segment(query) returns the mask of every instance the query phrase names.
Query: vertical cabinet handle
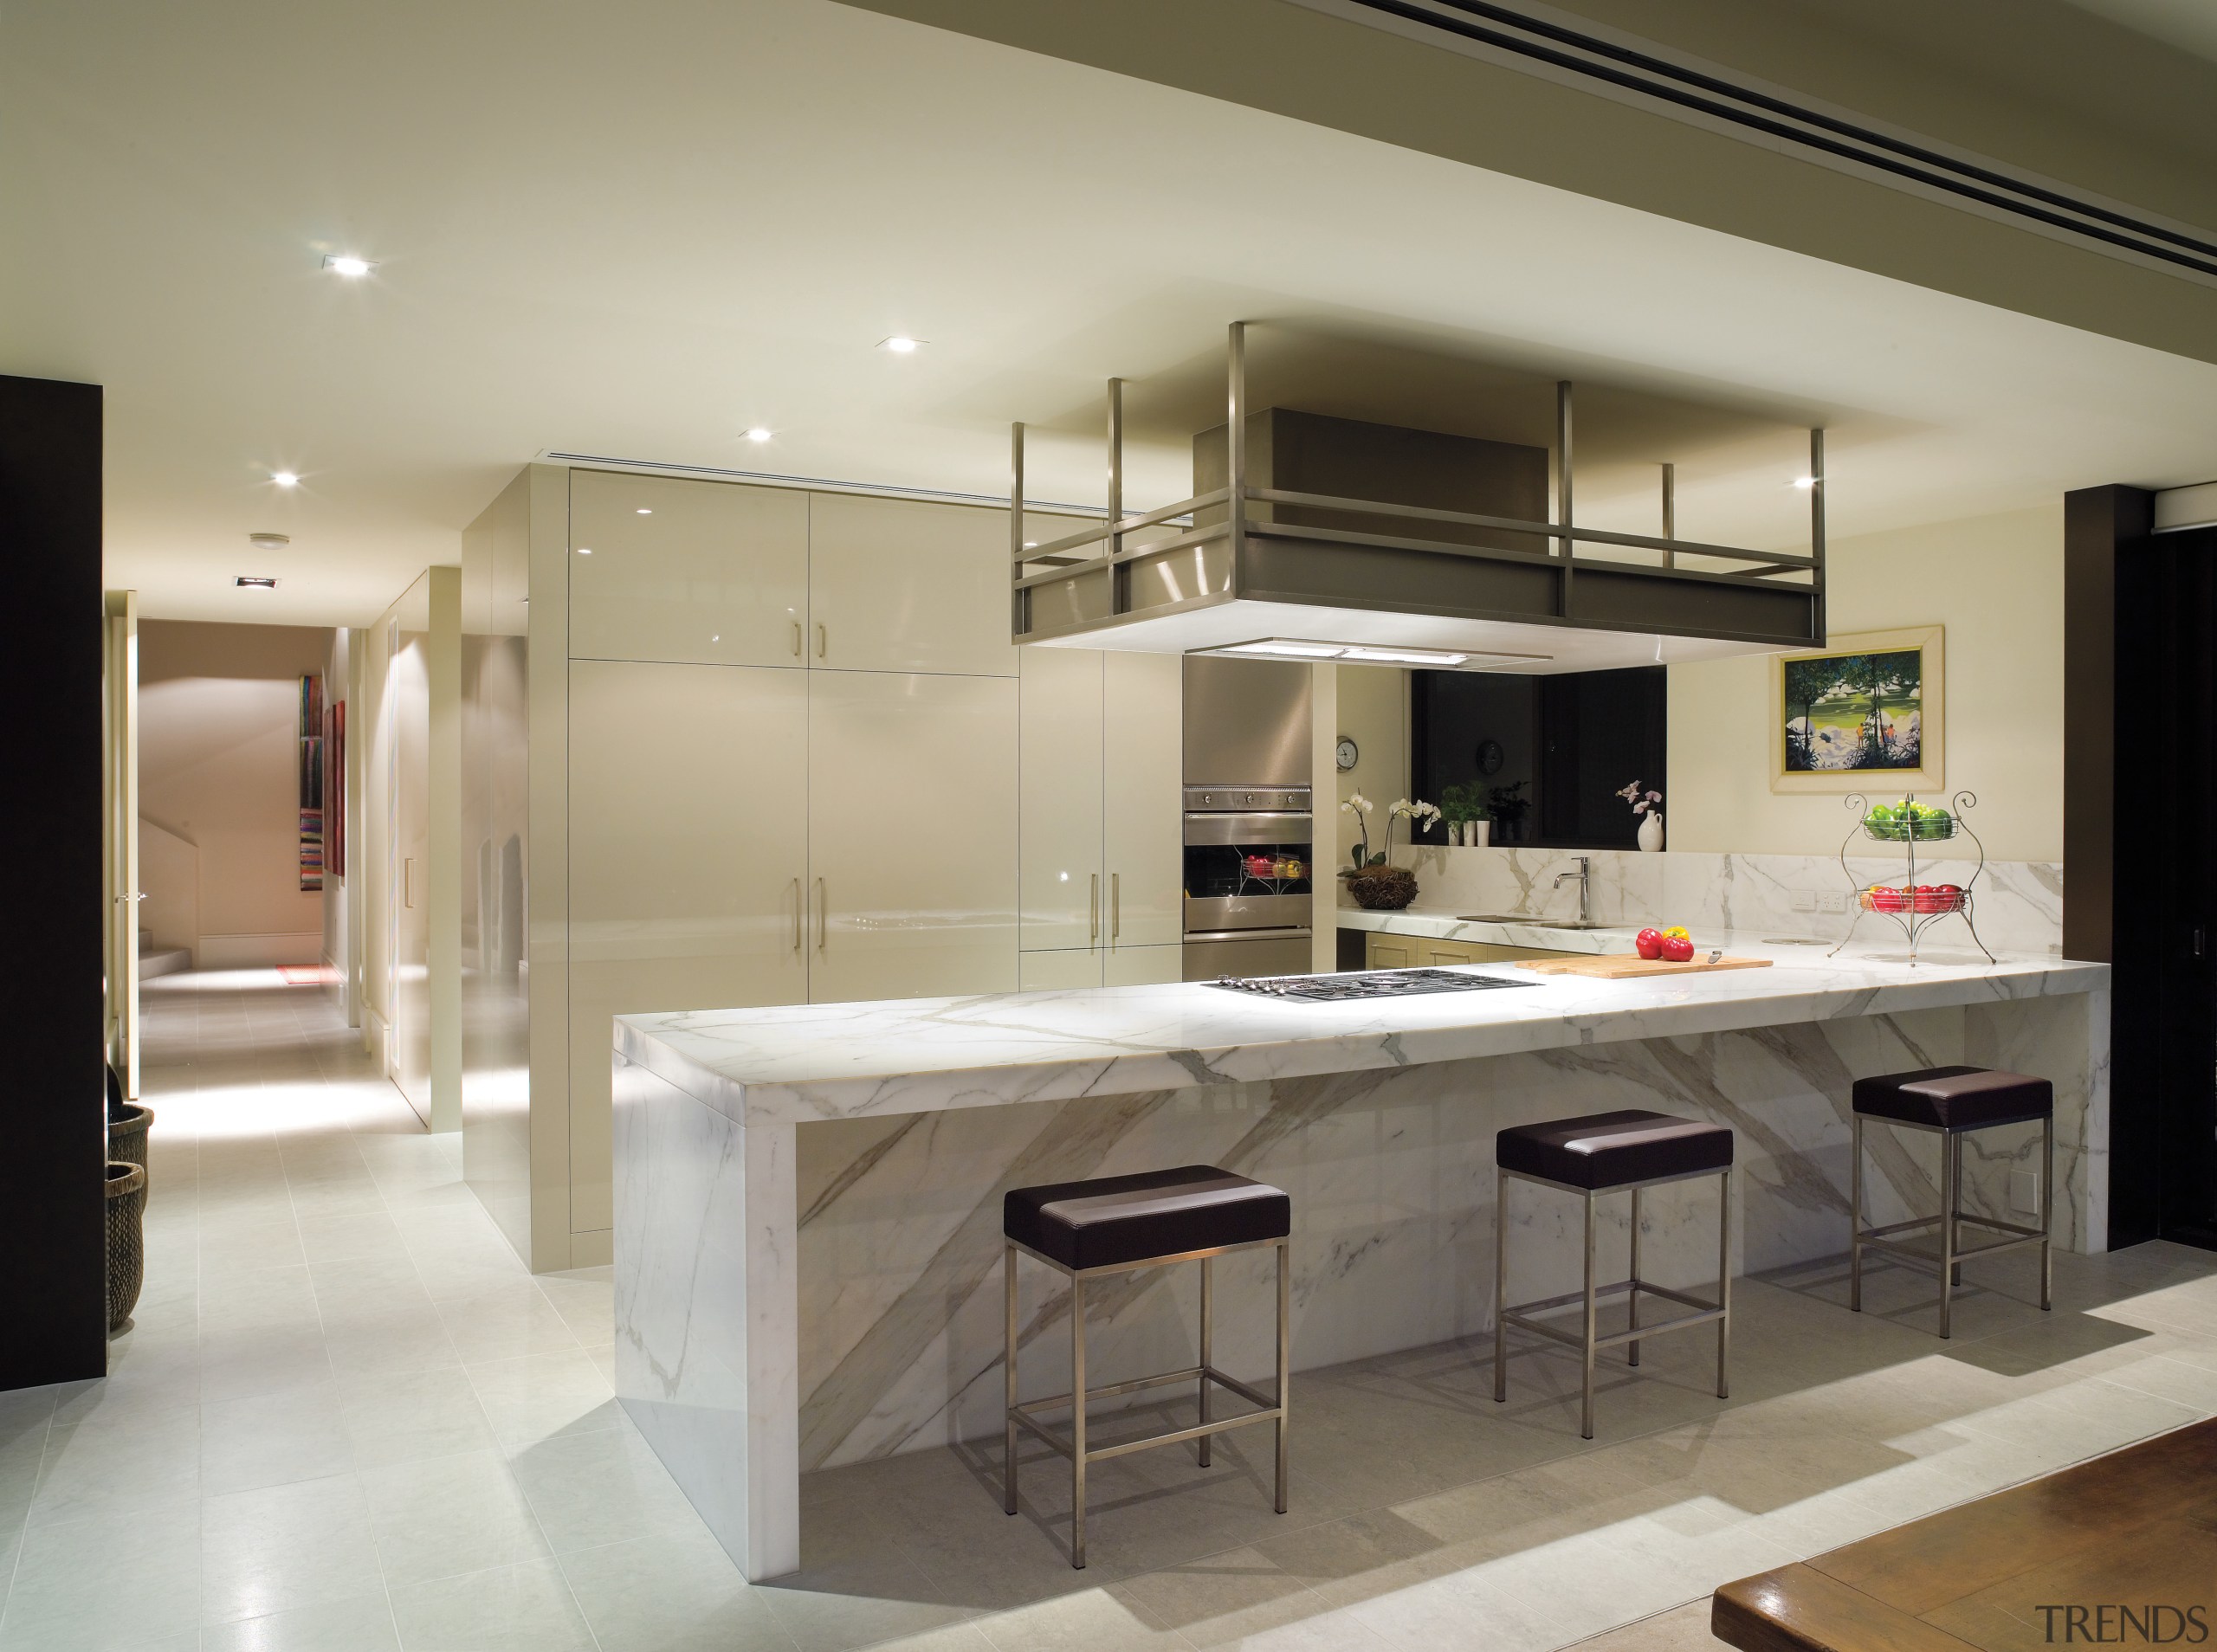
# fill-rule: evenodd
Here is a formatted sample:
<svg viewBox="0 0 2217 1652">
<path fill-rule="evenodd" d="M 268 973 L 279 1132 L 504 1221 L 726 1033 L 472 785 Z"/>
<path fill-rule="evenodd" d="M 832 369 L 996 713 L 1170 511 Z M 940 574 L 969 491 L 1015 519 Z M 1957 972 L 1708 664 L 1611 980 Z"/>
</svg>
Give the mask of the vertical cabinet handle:
<svg viewBox="0 0 2217 1652">
<path fill-rule="evenodd" d="M 792 950 L 797 954 L 801 952 L 803 946 L 805 893 L 803 881 L 798 877 L 792 881 L 793 911 Z"/>
<path fill-rule="evenodd" d="M 817 636 L 817 656 L 820 659 L 827 658 L 828 653 L 828 631 L 825 623 L 820 623 L 816 626 Z"/>
<path fill-rule="evenodd" d="M 1089 875 L 1089 945 L 1096 943 L 1100 936 L 1100 907 L 1099 874 L 1096 873 Z"/>
<path fill-rule="evenodd" d="M 792 633 L 792 651 L 796 659 L 803 655 L 804 641 L 802 623 L 796 618 L 791 622 Z"/>
<path fill-rule="evenodd" d="M 1112 950 L 1121 933 L 1121 873 L 1112 873 L 1110 881 L 1110 939 Z"/>
<path fill-rule="evenodd" d="M 817 949 L 819 954 L 825 953 L 828 932 L 828 897 L 824 878 L 816 880 L 818 909 Z"/>
</svg>

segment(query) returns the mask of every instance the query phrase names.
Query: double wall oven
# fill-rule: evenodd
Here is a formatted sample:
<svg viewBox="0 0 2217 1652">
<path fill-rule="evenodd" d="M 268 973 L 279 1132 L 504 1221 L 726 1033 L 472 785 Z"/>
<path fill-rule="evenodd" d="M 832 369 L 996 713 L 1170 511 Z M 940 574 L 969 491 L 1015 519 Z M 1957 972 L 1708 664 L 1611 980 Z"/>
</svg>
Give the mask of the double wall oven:
<svg viewBox="0 0 2217 1652">
<path fill-rule="evenodd" d="M 1184 978 L 1188 980 L 1307 972 L 1311 968 L 1315 876 L 1309 667 L 1294 663 L 1189 655 L 1184 664 Z"/>
</svg>

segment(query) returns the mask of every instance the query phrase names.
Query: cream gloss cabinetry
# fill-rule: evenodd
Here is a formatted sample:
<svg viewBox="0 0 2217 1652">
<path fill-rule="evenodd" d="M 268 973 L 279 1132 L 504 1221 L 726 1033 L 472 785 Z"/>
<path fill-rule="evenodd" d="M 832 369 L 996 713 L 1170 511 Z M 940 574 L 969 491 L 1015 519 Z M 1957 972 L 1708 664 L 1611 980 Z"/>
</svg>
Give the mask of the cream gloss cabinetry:
<svg viewBox="0 0 2217 1652">
<path fill-rule="evenodd" d="M 816 494 L 810 504 L 808 662 L 811 668 L 1015 677 L 1018 650 L 1011 640 L 1008 519 L 1005 511 L 860 495 Z"/>
<path fill-rule="evenodd" d="M 810 494 L 792 490 L 575 469 L 570 473 L 569 650 L 572 658 L 792 667 L 803 663 L 810 581 Z"/>
<path fill-rule="evenodd" d="M 1007 678 L 813 670 L 808 674 L 809 997 L 814 1003 L 1011 991 L 1017 988 L 1017 682 Z"/>
<path fill-rule="evenodd" d="M 572 1216 L 580 1232 L 609 1224 L 611 1018 L 624 1013 L 805 1002 L 811 991 L 802 899 L 809 861 L 809 675 L 798 670 L 580 660 L 570 665 L 570 903 L 571 1156 L 578 1171 Z"/>
<path fill-rule="evenodd" d="M 1022 651 L 1020 752 L 1023 982 L 1026 990 L 1179 980 L 1181 971 L 1180 670 L 1177 656 L 1033 648 Z"/>
</svg>

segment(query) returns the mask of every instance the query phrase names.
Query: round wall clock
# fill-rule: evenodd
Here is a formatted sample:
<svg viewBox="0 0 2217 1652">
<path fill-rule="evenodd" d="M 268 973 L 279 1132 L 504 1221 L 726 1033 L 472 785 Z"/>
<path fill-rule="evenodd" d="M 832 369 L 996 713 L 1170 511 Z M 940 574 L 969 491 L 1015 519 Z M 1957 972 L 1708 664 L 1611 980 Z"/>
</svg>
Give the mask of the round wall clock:
<svg viewBox="0 0 2217 1652">
<path fill-rule="evenodd" d="M 1500 771 L 1505 759 L 1503 749 L 1497 741 L 1488 739 L 1479 743 L 1475 754 L 1478 769 L 1483 775 L 1492 776 Z"/>
<path fill-rule="evenodd" d="M 1359 751 L 1356 742 L 1351 738 L 1342 735 L 1338 739 L 1335 750 L 1336 768 L 1342 772 L 1349 771 L 1355 767 L 1359 759 Z"/>
</svg>

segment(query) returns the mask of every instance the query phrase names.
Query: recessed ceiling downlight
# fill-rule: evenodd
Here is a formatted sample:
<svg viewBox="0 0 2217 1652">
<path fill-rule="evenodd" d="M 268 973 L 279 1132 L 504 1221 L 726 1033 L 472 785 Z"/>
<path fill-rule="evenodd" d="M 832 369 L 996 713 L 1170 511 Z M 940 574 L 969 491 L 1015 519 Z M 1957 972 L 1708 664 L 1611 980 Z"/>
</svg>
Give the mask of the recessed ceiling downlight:
<svg viewBox="0 0 2217 1652">
<path fill-rule="evenodd" d="M 267 531 L 252 532 L 247 536 L 249 544 L 259 550 L 270 551 L 282 550 L 290 545 L 289 536 L 282 533 Z"/>
<path fill-rule="evenodd" d="M 343 277 L 350 279 L 359 279 L 371 274 L 377 267 L 376 262 L 352 255 L 326 255 L 322 261 L 322 268 Z"/>
<path fill-rule="evenodd" d="M 275 590 L 279 584 L 277 578 L 266 576 L 237 576 L 235 579 L 235 585 L 238 588 L 246 590 Z"/>
<path fill-rule="evenodd" d="M 896 354 L 908 354 L 915 352 L 925 341 L 906 335 L 892 335 L 880 341 L 879 347 Z"/>
<path fill-rule="evenodd" d="M 271 482 L 281 488 L 290 488 L 296 486 L 300 481 L 299 474 L 284 469 L 272 473 L 270 479 Z"/>
<path fill-rule="evenodd" d="M 749 429 L 743 433 L 746 440 L 756 443 L 766 443 L 772 439 L 773 432 L 767 428 L 757 426 Z"/>
</svg>

